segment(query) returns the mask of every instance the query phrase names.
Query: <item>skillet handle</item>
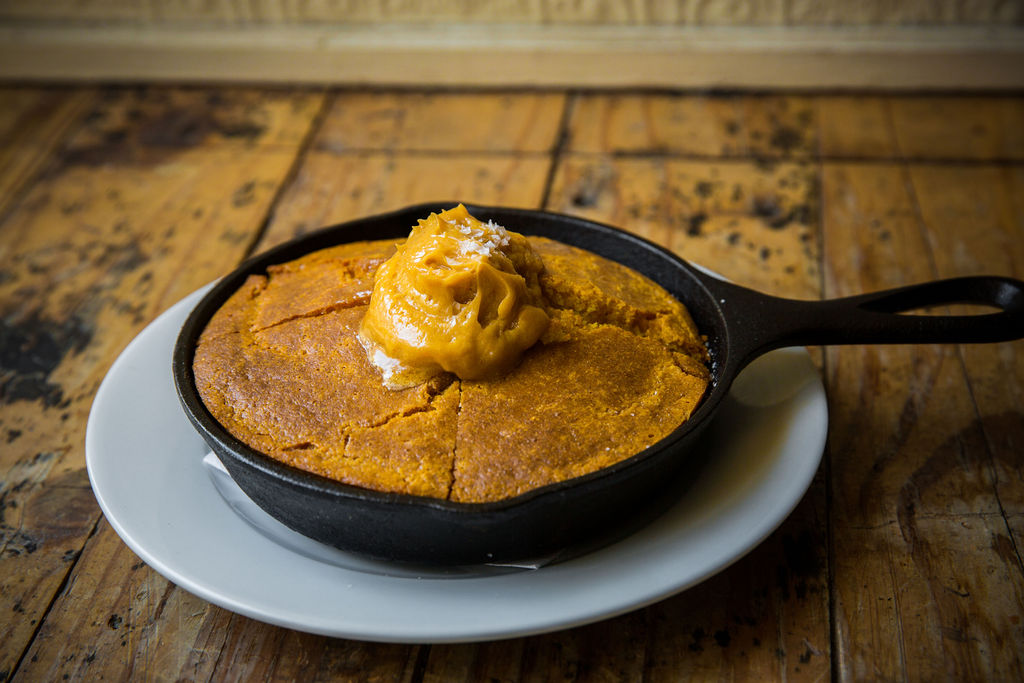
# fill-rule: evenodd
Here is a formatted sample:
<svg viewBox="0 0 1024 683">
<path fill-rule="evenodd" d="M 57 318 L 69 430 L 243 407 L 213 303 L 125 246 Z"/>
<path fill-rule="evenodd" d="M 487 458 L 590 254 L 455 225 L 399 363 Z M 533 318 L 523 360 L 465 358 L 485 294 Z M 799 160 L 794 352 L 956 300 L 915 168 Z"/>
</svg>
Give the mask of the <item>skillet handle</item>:
<svg viewBox="0 0 1024 683">
<path fill-rule="evenodd" d="M 849 297 L 822 301 L 799 301 L 768 296 L 728 283 L 713 288 L 727 316 L 736 323 L 738 345 L 744 362 L 772 349 L 788 346 L 862 344 L 969 343 L 1009 341 L 1024 337 L 1024 281 L 990 275 L 941 280 Z M 940 306 L 957 303 L 980 304 L 997 308 L 1000 312 L 978 315 L 903 315 L 899 313 L 929 306 Z"/>
</svg>

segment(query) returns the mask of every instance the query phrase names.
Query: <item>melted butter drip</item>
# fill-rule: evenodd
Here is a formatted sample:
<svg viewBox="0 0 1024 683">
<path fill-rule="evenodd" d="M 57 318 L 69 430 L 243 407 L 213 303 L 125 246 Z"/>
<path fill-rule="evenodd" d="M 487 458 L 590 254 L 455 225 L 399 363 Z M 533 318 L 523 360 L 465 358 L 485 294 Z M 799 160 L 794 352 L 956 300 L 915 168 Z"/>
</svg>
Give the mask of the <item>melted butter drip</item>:
<svg viewBox="0 0 1024 683">
<path fill-rule="evenodd" d="M 483 223 L 475 218 L 462 205 L 418 221 L 407 240 L 377 272 L 368 310 L 361 324 L 360 339 L 372 363 L 381 371 L 385 385 L 394 390 L 419 384 L 442 372 L 451 372 L 463 379 L 478 379 L 499 375 L 513 368 L 524 351 L 535 343 L 546 330 L 550 319 L 541 306 L 542 298 L 538 278 L 544 267 L 523 236 L 490 222 Z"/>
</svg>

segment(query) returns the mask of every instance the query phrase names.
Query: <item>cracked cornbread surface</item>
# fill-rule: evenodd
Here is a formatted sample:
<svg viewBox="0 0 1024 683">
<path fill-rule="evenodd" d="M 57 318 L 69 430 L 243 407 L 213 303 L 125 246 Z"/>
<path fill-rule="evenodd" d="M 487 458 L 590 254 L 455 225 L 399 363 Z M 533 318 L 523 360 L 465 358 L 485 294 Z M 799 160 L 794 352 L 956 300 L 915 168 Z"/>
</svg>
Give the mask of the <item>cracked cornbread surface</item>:
<svg viewBox="0 0 1024 683">
<path fill-rule="evenodd" d="M 467 381 L 446 373 L 417 386 L 395 391 L 386 388 L 356 336 L 373 288 L 375 270 L 394 253 L 397 241 L 360 242 L 328 248 L 268 269 L 267 275 L 252 275 L 212 318 L 198 341 L 193 368 L 200 395 L 213 416 L 232 434 L 256 450 L 295 467 L 360 487 L 466 502 L 496 501 L 612 465 L 657 442 L 690 416 L 707 388 L 706 349 L 685 307 L 661 287 L 632 270 L 582 250 L 547 239 L 532 237 L 528 240 L 545 265 L 540 281 L 551 323 L 539 342 L 526 351 L 517 367 L 497 379 Z"/>
</svg>

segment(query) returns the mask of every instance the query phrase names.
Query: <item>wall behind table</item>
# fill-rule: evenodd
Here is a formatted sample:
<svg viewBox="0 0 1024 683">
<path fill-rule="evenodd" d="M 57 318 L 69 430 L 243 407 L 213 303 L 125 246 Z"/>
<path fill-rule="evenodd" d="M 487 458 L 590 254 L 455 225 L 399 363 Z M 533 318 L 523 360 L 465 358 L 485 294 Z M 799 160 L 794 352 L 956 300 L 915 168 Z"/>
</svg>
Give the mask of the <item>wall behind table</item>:
<svg viewBox="0 0 1024 683">
<path fill-rule="evenodd" d="M 243 0 L 0 0 L 0 77 L 9 79 L 242 81 L 344 85 L 621 87 L 952 88 L 1024 88 L 1024 0 L 746 0 Z"/>
</svg>

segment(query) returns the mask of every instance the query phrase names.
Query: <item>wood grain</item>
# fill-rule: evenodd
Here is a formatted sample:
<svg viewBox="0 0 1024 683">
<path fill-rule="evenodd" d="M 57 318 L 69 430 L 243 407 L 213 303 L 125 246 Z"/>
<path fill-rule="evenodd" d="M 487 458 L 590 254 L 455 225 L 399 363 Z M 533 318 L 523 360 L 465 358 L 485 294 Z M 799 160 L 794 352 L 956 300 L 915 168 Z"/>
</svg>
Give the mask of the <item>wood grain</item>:
<svg viewBox="0 0 1024 683">
<path fill-rule="evenodd" d="M 114 357 L 149 320 L 183 295 L 232 268 L 247 254 L 328 224 L 421 201 L 454 200 L 545 208 L 619 225 L 754 289 L 796 298 L 839 296 L 942 277 L 979 273 L 1024 276 L 1024 169 L 1021 164 L 1020 98 L 881 95 L 818 96 L 633 93 L 456 93 L 268 90 L 252 88 L 8 88 L 0 94 L 0 216 L 0 614 L 0 680 L 398 680 L 824 680 L 1017 680 L 1023 678 L 1024 535 L 1024 362 L 1020 342 L 990 345 L 838 347 L 820 355 L 831 405 L 827 461 L 798 507 L 775 533 L 733 566 L 686 592 L 614 619 L 543 636 L 463 645 L 388 645 L 319 637 L 263 624 L 211 605 L 168 582 L 134 556 L 99 514 L 84 471 L 83 434 L 92 396 Z"/>
<path fill-rule="evenodd" d="M 240 96 L 244 103 L 234 102 L 230 93 L 197 90 L 180 93 L 110 90 L 100 97 L 100 113 L 85 112 L 81 129 L 0 224 L 0 250 L 4 263 L 0 294 L 5 352 L 3 356 L 0 425 L 6 443 L 0 454 L 3 489 L 3 525 L 0 529 L 0 610 L 19 616 L 0 625 L 0 672 L 11 672 L 30 641 L 39 653 L 48 641 L 31 639 L 69 571 L 96 579 L 105 569 L 75 562 L 100 517 L 84 472 L 84 430 L 90 402 L 107 368 L 129 339 L 159 312 L 190 291 L 222 274 L 245 254 L 298 150 L 274 138 L 264 139 L 276 106 L 314 111 L 318 96 L 248 92 Z M 244 140 L 215 132 L 221 113 L 229 113 L 245 132 Z M 170 124 L 183 108 L 206 115 L 179 129 Z M 290 124 L 308 128 L 312 117 L 296 117 Z"/>
<path fill-rule="evenodd" d="M 893 98 L 867 95 L 816 97 L 820 130 L 820 153 L 823 158 L 862 158 L 893 159 L 898 157 L 899 153 L 892 124 L 891 105 Z"/>
<path fill-rule="evenodd" d="M 102 521 L 79 562 L 87 571 L 76 571 L 39 633 L 18 673 L 26 680 L 97 680 L 101 679 L 163 681 L 194 680 L 248 681 L 253 679 L 328 681 L 332 680 L 409 681 L 415 667 L 418 648 L 330 639 L 271 626 L 219 609 L 166 581 L 139 560 Z"/>
<path fill-rule="evenodd" d="M 441 201 L 502 205 L 532 208 L 540 201 L 550 162 L 546 156 L 511 155 L 450 154 L 444 157 L 444 172 L 438 172 L 438 159 L 416 155 L 406 156 L 376 152 L 340 155 L 322 152 L 310 152 L 284 196 L 259 246 L 261 250 L 312 230 L 359 217 L 396 209 L 415 203 Z"/>
<path fill-rule="evenodd" d="M 565 102 L 564 94 L 455 94 L 444 96 L 410 93 L 340 93 L 332 102 L 306 155 L 259 244 L 261 250 L 321 227 L 422 202 L 448 201 L 535 208 L 543 195 Z"/>
<path fill-rule="evenodd" d="M 103 91 L 94 107 L 84 115 L 82 129 L 67 143 L 74 161 L 113 164 L 130 160 L 146 153 L 156 154 L 166 149 L 268 149 L 276 146 L 294 152 L 302 142 L 323 101 L 323 95 L 315 91 L 264 90 L 229 86 L 213 88 L 166 87 L 158 88 L 134 87 L 110 88 Z"/>
<path fill-rule="evenodd" d="M 900 152 L 905 157 L 911 159 L 993 159 L 1024 160 L 1024 102 L 1016 98 L 963 98 L 921 97 L 893 99 L 890 103 L 892 122 Z"/>
<path fill-rule="evenodd" d="M 833 348 L 827 352 L 831 406 L 830 447 L 834 569 L 833 600 L 839 674 L 848 681 L 869 678 L 929 680 L 938 678 L 975 679 L 996 673 L 1011 678 L 1021 676 L 1019 619 L 1024 593 L 1019 557 L 1004 550 L 1007 527 L 992 476 L 991 456 L 981 429 L 960 353 L 952 346 L 880 347 Z M 849 165 L 825 165 L 823 187 L 827 295 L 834 296 L 927 280 L 936 276 L 926 235 L 930 225 L 917 208 L 920 197 L 909 192 L 905 168 Z"/>
<path fill-rule="evenodd" d="M 749 161 L 698 162 L 665 158 L 643 159 L 618 159 L 602 156 L 566 155 L 558 169 L 547 209 L 610 223 L 666 246 L 684 258 L 717 271 L 739 283 L 782 296 L 816 298 L 820 289 L 817 246 L 818 200 L 817 170 L 812 166 L 791 163 L 765 164 Z"/>
<path fill-rule="evenodd" d="M 0 89 L 0 217 L 5 215 L 10 206 L 31 183 L 43 167 L 52 160 L 51 154 L 65 137 L 83 109 L 94 98 L 94 91 L 84 88 L 71 90 L 24 87 L 7 87 Z"/>
<path fill-rule="evenodd" d="M 762 96 L 732 95 L 710 96 L 657 95 L 581 95 L 575 104 L 570 126 L 568 147 L 569 151 L 639 154 L 661 153 L 715 157 L 806 158 L 817 153 L 817 118 L 813 100 L 801 97 L 768 95 Z"/>
<path fill-rule="evenodd" d="M 567 150 L 573 152 L 632 153 L 671 153 L 707 156 L 727 156 L 741 153 L 740 106 L 736 97 L 697 97 L 587 94 L 581 94 L 574 101 L 567 140 Z"/>
<path fill-rule="evenodd" d="M 428 152 L 549 152 L 554 148 L 565 100 L 563 93 L 371 93 L 343 93 L 335 98 L 313 145 L 315 149 L 336 152 L 359 150 L 418 151 Z"/>
<path fill-rule="evenodd" d="M 599 152 L 620 155 L 666 154 L 714 158 L 749 157 L 773 159 L 999 160 L 1010 161 L 1024 159 L 1024 104 L 1017 98 L 994 96 L 958 97 L 938 96 L 820 95 L 813 98 L 772 94 L 760 95 L 631 95 L 583 94 L 575 100 L 566 149 L 573 152 Z"/>
<path fill-rule="evenodd" d="M 916 165 L 909 169 L 911 187 L 916 197 L 938 277 L 991 274 L 1024 277 L 1024 224 L 1021 220 L 1024 172 L 1021 168 L 954 166 L 935 167 Z M 991 460 L 990 472 L 999 508 L 1008 526 L 1008 533 L 1000 532 L 993 545 L 1007 554 L 1007 561 L 1022 571 L 1021 550 L 1024 545 L 1024 483 L 1021 476 L 1024 466 L 1024 356 L 1020 342 L 989 345 L 964 345 L 960 349 L 978 422 Z"/>
</svg>

